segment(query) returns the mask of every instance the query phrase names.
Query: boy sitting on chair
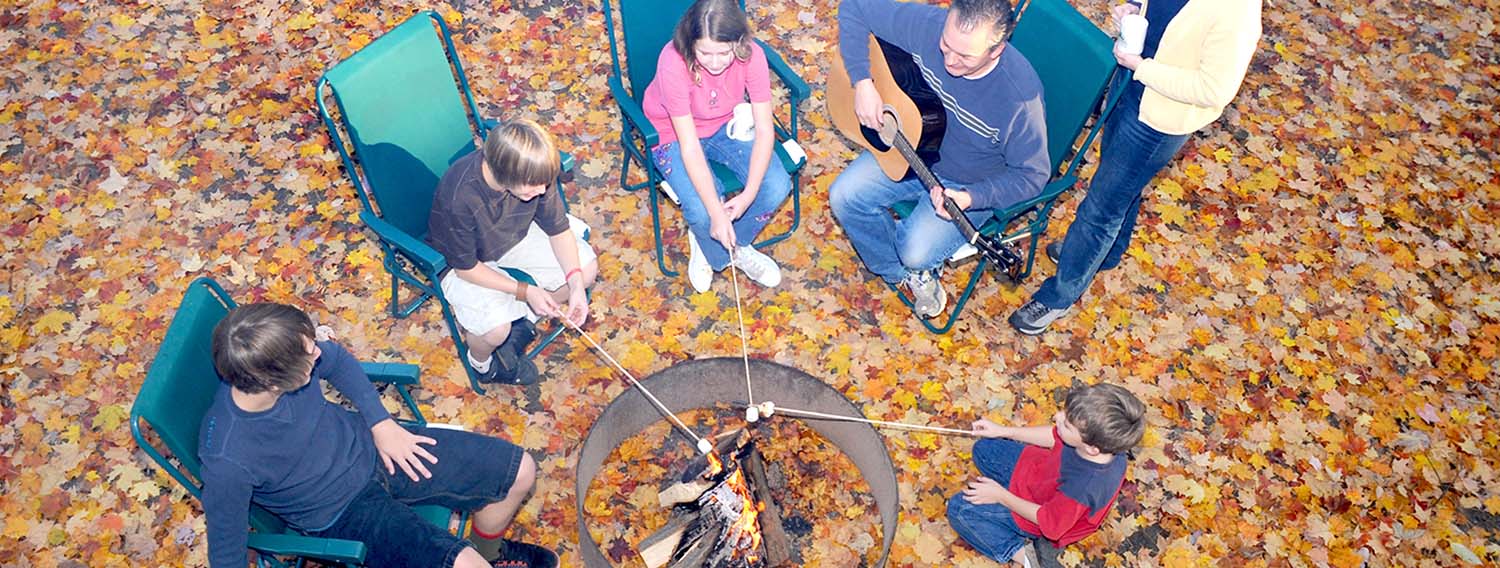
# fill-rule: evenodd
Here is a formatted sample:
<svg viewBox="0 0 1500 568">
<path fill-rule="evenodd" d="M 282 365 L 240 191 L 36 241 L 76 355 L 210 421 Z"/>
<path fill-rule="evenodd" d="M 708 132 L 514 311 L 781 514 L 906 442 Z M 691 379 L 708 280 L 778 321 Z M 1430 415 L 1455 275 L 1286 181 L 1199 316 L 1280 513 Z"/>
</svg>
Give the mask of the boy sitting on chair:
<svg viewBox="0 0 1500 568">
<path fill-rule="evenodd" d="M 972 425 L 975 434 L 984 438 L 973 447 L 973 460 L 982 475 L 949 500 L 948 516 L 955 531 L 982 554 L 1000 562 L 1011 561 L 1026 567 L 1037 566 L 1030 540 L 1044 537 L 1061 548 L 1094 533 L 1102 524 L 1124 481 L 1128 451 L 1140 442 L 1145 429 L 1143 404 L 1126 389 L 1109 383 L 1074 388 L 1066 397 L 1064 408 L 1054 416 L 1053 426 L 1003 427 L 983 418 Z"/>
<path fill-rule="evenodd" d="M 580 327 L 588 315 L 586 291 L 597 275 L 596 253 L 581 237 L 588 226 L 566 213 L 561 191 L 548 189 L 560 172 L 559 155 L 552 138 L 541 126 L 531 120 L 510 120 L 493 127 L 481 148 L 455 161 L 437 185 L 429 218 L 427 242 L 443 255 L 450 269 L 439 284 L 466 336 L 468 364 L 479 374 L 479 381 L 522 385 L 537 382 L 537 367 L 525 355 L 526 345 L 536 336 L 532 322 L 537 316 L 564 317 Z M 505 268 L 523 270 L 539 284 L 532 287 L 507 275 Z"/>
<path fill-rule="evenodd" d="M 536 463 L 522 448 L 500 439 L 462 431 L 425 428 L 408 430 L 394 421 L 353 355 L 332 342 L 316 342 L 312 320 L 298 308 L 269 303 L 244 305 L 233 310 L 213 329 L 212 358 L 222 382 L 201 425 L 199 449 L 211 567 L 245 568 L 250 504 L 259 505 L 300 531 L 314 536 L 361 541 L 367 546 L 366 566 L 430 566 L 480 568 L 491 566 L 467 541 L 423 520 L 410 506 L 432 504 L 471 512 L 475 535 L 498 540 L 534 486 Z M 556 566 L 556 555 L 540 546 L 501 540 L 499 567 Z M 328 381 L 358 409 L 356 414 L 330 402 L 323 397 L 322 380 Z"/>
</svg>

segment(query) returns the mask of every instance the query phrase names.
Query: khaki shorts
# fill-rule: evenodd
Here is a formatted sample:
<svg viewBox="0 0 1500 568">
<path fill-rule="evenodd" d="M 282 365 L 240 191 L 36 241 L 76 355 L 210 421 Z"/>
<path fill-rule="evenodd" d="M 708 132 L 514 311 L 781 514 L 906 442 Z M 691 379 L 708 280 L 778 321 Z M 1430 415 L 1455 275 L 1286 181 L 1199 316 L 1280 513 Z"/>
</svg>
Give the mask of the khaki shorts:
<svg viewBox="0 0 1500 568">
<path fill-rule="evenodd" d="M 442 279 L 440 286 L 460 325 L 467 331 L 481 335 L 522 317 L 535 321 L 537 317 L 525 301 L 511 294 L 472 283 L 461 278 L 451 269 Z M 531 276 L 541 288 L 551 291 L 563 287 L 565 275 L 552 250 L 548 235 L 533 222 L 522 241 L 510 249 L 500 259 L 483 263 L 503 274 L 505 268 L 521 270 Z M 588 265 L 596 260 L 596 253 L 582 237 L 588 229 L 587 224 L 568 214 L 569 225 L 577 245 L 580 267 Z"/>
</svg>

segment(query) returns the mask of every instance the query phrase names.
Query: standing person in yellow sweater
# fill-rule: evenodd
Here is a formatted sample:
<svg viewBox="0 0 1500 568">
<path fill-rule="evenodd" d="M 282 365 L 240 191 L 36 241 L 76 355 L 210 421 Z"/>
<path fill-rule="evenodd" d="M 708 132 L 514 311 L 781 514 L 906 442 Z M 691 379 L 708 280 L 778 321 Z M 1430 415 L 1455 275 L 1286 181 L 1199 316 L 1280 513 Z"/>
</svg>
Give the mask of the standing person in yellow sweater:
<svg viewBox="0 0 1500 568">
<path fill-rule="evenodd" d="M 1261 0 L 1152 0 L 1147 4 L 1136 0 L 1112 8 L 1112 19 L 1116 26 L 1129 14 L 1143 14 L 1148 22 L 1142 53 L 1133 56 L 1117 45 L 1114 54 L 1120 65 L 1135 72 L 1131 80 L 1122 75 L 1111 88 L 1124 90 L 1104 129 L 1099 167 L 1064 239 L 1047 245 L 1047 254 L 1059 268 L 1024 305 L 1009 317 L 1010 324 L 1026 335 L 1037 335 L 1066 313 L 1088 288 L 1097 272 L 1119 266 L 1130 240 L 1145 186 L 1171 161 L 1191 134 L 1216 120 L 1238 92 L 1261 34 Z"/>
</svg>

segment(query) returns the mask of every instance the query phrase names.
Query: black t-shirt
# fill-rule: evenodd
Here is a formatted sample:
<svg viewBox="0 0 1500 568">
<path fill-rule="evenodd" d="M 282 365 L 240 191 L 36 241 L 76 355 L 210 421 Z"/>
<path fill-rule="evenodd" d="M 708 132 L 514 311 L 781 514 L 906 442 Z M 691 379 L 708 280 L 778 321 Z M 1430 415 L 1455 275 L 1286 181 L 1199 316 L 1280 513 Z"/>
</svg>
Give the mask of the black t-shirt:
<svg viewBox="0 0 1500 568">
<path fill-rule="evenodd" d="M 507 190 L 497 191 L 484 182 L 482 171 L 482 151 L 476 150 L 454 162 L 438 183 L 430 213 L 426 241 L 444 256 L 449 266 L 456 269 L 471 269 L 478 263 L 497 260 L 523 239 L 533 221 L 549 236 L 555 236 L 569 229 L 563 201 L 558 191 L 550 188 L 541 195 L 525 202 Z"/>
</svg>

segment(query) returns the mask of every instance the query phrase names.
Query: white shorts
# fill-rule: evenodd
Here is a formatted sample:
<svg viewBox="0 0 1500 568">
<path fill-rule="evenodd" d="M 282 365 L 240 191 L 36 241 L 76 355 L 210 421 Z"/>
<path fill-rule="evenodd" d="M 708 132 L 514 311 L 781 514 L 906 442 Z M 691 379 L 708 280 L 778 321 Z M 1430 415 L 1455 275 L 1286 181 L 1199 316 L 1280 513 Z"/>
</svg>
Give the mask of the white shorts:
<svg viewBox="0 0 1500 568">
<path fill-rule="evenodd" d="M 535 321 L 537 317 L 525 301 L 511 294 L 472 283 L 459 277 L 455 270 L 450 270 L 442 279 L 440 286 L 460 325 L 466 330 L 480 335 L 522 317 Z M 531 276 L 542 289 L 556 290 L 565 284 L 565 275 L 551 248 L 549 238 L 537 224 L 532 223 L 523 239 L 498 259 L 483 263 L 503 274 L 505 268 L 521 270 Z M 588 265 L 596 259 L 596 253 L 582 237 L 588 229 L 587 224 L 568 214 L 569 225 L 577 245 L 580 267 Z"/>
</svg>

